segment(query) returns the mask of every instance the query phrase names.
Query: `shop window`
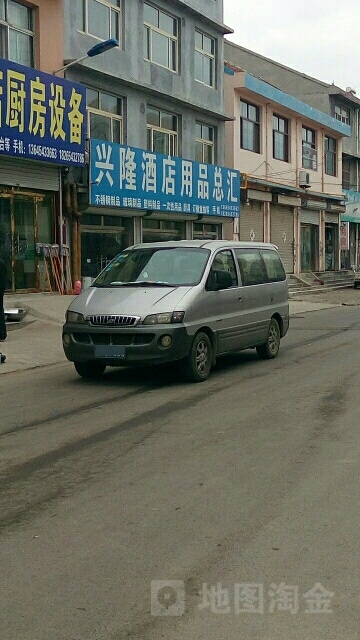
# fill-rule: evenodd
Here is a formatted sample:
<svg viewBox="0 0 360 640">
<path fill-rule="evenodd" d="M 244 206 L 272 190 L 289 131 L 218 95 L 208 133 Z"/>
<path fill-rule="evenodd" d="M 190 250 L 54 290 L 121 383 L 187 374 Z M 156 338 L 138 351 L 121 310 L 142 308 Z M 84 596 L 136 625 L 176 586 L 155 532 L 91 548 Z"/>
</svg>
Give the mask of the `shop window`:
<svg viewBox="0 0 360 640">
<path fill-rule="evenodd" d="M 193 222 L 193 239 L 212 239 L 214 240 L 222 238 L 222 228 L 221 224 L 209 224 L 197 223 Z"/>
<path fill-rule="evenodd" d="M 13 0 L 0 0 L 0 57 L 4 58 L 16 63 L 30 67 L 34 67 L 34 22 L 33 11 L 31 8 Z"/>
<path fill-rule="evenodd" d="M 185 223 L 176 221 L 166 220 L 153 220 L 143 219 L 143 225 L 142 242 L 154 242 L 176 240 L 186 239 L 186 232 Z"/>
<path fill-rule="evenodd" d="M 215 136 L 213 127 L 209 125 L 202 123 L 196 122 L 195 127 L 195 160 L 200 163 L 204 163 L 213 164 L 215 160 L 215 156 L 214 139 Z"/>
<path fill-rule="evenodd" d="M 215 87 L 215 50 L 216 44 L 214 39 L 207 35 L 197 30 L 195 32 L 195 79 L 199 82 L 213 88 Z"/>
<path fill-rule="evenodd" d="M 149 4 L 144 3 L 144 58 L 155 64 L 159 65 L 175 72 L 178 72 L 178 20 L 171 15 Z"/>
<path fill-rule="evenodd" d="M 166 111 L 161 110 L 151 106 L 147 106 L 147 146 L 148 150 L 158 153 L 175 156 L 178 154 L 178 119 L 176 115 Z"/>
<path fill-rule="evenodd" d="M 88 125 L 88 137 L 96 139 L 119 143 L 123 143 L 123 100 L 115 96 L 92 89 L 88 88 L 86 93 L 87 99 Z"/>
<path fill-rule="evenodd" d="M 78 29 L 88 34 L 96 37 L 102 40 L 106 40 L 112 38 L 117 39 L 120 43 L 122 26 L 121 0 L 82 0 L 82 10 L 78 12 Z"/>
<path fill-rule="evenodd" d="M 95 278 L 115 256 L 128 246 L 133 243 L 133 234 L 132 230 L 133 220 L 130 218 L 123 218 L 119 216 L 102 214 L 83 214 L 81 218 L 82 231 L 81 236 L 81 247 L 82 277 L 86 277 Z"/>
</svg>

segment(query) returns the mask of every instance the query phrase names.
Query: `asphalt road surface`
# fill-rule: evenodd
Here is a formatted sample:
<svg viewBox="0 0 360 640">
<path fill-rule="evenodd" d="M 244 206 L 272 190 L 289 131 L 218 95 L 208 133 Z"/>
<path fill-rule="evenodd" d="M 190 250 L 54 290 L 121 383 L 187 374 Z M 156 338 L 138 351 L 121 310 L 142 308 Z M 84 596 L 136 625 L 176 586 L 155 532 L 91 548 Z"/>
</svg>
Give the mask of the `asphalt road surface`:
<svg viewBox="0 0 360 640">
<path fill-rule="evenodd" d="M 185 384 L 178 379 L 175 370 L 109 370 L 99 383 L 80 381 L 69 362 L 2 376 L 0 390 L 0 640 L 360 640 L 359 524 L 360 520 L 359 485 L 360 437 L 358 403 L 360 380 L 360 307 L 344 306 L 295 317 L 276 361 L 263 362 L 251 350 L 221 361 L 205 384 Z"/>
</svg>

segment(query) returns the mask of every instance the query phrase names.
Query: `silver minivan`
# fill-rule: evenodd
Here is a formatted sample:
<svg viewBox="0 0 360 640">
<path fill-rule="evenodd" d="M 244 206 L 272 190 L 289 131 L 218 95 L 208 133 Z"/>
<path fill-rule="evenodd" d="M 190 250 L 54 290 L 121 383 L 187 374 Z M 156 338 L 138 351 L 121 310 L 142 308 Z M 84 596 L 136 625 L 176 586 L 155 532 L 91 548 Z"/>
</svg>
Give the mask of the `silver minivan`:
<svg viewBox="0 0 360 640">
<path fill-rule="evenodd" d="M 187 379 L 199 382 L 206 380 L 217 357 L 249 348 L 255 348 L 261 358 L 271 359 L 277 356 L 281 339 L 287 332 L 289 323 L 288 285 L 283 265 L 275 246 L 271 244 L 250 242 L 207 240 L 191 240 L 138 244 L 125 249 L 111 261 L 90 286 L 74 299 L 67 310 L 63 333 L 63 346 L 66 357 L 73 362 L 77 373 L 84 378 L 97 378 L 109 366 L 170 363 L 176 361 Z"/>
</svg>

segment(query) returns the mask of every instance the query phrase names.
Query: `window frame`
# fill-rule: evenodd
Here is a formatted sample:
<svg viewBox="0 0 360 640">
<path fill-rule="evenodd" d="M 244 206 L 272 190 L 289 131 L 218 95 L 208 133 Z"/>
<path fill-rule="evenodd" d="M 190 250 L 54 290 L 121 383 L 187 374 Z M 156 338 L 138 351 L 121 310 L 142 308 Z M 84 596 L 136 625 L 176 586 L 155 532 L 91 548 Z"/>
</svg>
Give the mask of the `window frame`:
<svg viewBox="0 0 360 640">
<path fill-rule="evenodd" d="M 91 129 L 90 120 L 91 114 L 93 114 L 108 118 L 111 124 L 111 142 L 122 144 L 124 140 L 124 98 L 112 94 L 108 94 L 104 91 L 91 87 L 87 87 L 88 90 L 97 93 L 98 99 L 98 107 L 88 106 L 87 104 L 87 137 L 90 139 L 95 137 L 91 135 Z M 113 98 L 117 100 L 121 107 L 121 114 L 116 114 L 105 110 L 101 108 L 101 95 L 105 95 Z M 114 132 L 113 121 L 119 122 L 120 126 L 120 140 L 115 140 L 113 134 Z"/>
<path fill-rule="evenodd" d="M 285 162 L 289 162 L 289 120 L 286 118 L 276 113 L 273 113 L 273 158 Z M 281 147 L 283 158 L 276 154 L 277 146 L 278 148 L 277 141 Z M 279 128 L 281 121 L 284 125 L 284 132 Z M 277 128 L 274 127 L 277 122 Z"/>
<path fill-rule="evenodd" d="M 350 190 L 352 185 L 351 184 L 351 162 L 350 158 L 346 157 L 342 157 L 342 188 L 346 190 Z"/>
<path fill-rule="evenodd" d="M 317 138 L 316 131 L 310 128 L 305 125 L 302 125 L 302 168 L 311 170 L 316 171 L 318 163 L 317 162 Z M 313 151 L 309 154 L 309 150 Z M 304 151 L 307 150 L 307 153 Z"/>
<path fill-rule="evenodd" d="M 119 5 L 118 7 L 106 0 L 93 0 L 91 1 L 105 7 L 109 10 L 109 29 L 107 38 L 103 38 L 103 36 L 92 33 L 89 27 L 89 11 L 88 4 L 89 0 L 82 0 L 82 15 L 81 20 L 82 24 L 79 30 L 80 31 L 90 36 L 99 40 L 104 40 L 114 38 L 118 40 L 120 48 L 122 45 L 123 13 L 123 0 L 119 0 Z M 112 14 L 118 14 L 118 18 L 115 33 L 113 33 Z"/>
<path fill-rule="evenodd" d="M 215 164 L 215 159 L 216 155 L 215 150 L 215 140 L 216 128 L 210 124 L 198 121 L 195 121 L 195 157 L 196 161 L 203 163 L 211 164 Z M 212 140 L 203 137 L 203 128 L 206 127 L 212 131 Z M 202 151 L 202 159 L 200 160 L 197 159 L 196 148 L 196 144 L 201 145 Z M 207 155 L 205 156 L 205 148 L 211 149 L 211 162 L 208 162 Z M 197 126 L 201 126 L 201 137 L 196 136 L 196 130 Z"/>
<path fill-rule="evenodd" d="M 178 156 L 179 148 L 179 118 L 176 114 L 154 106 L 149 104 L 148 103 L 146 119 L 148 115 L 148 109 L 159 112 L 159 125 L 155 125 L 147 121 L 146 125 L 147 129 L 147 150 L 156 153 L 164 153 L 161 151 L 155 151 L 154 146 L 154 132 L 159 132 L 167 136 L 168 136 L 168 147 L 169 151 L 165 153 L 165 155 Z M 166 114 L 176 120 L 176 130 L 167 129 L 161 125 L 161 114 Z M 149 146 L 149 133 L 151 137 L 151 143 Z"/>
<path fill-rule="evenodd" d="M 324 170 L 325 174 L 331 176 L 336 177 L 337 173 L 337 161 L 336 163 L 337 155 L 337 141 L 335 138 L 325 135 L 324 140 Z M 335 144 L 334 145 L 334 149 L 330 149 L 331 143 Z"/>
<path fill-rule="evenodd" d="M 179 73 L 179 35 L 180 27 L 179 18 L 171 14 L 148 2 L 144 2 L 144 7 L 147 6 L 157 11 L 158 13 L 158 23 L 160 23 L 160 15 L 166 16 L 167 18 L 171 18 L 176 26 L 176 35 L 172 34 L 149 22 L 144 19 L 143 25 L 144 27 L 144 59 L 151 63 L 177 74 Z M 171 59 L 171 44 L 174 44 L 174 54 L 173 69 L 171 65 L 164 65 L 154 59 L 152 54 L 153 50 L 152 34 L 156 33 L 164 37 L 168 38 L 168 52 L 169 64 Z"/>
<path fill-rule="evenodd" d="M 340 104 L 335 104 L 334 107 L 334 118 L 343 123 L 350 125 L 350 109 Z"/>
<path fill-rule="evenodd" d="M 35 36 L 35 29 L 34 8 L 21 2 L 16 2 L 13 0 L 4 0 L 4 19 L 0 18 L 0 56 L 15 63 L 33 68 L 35 64 L 34 44 Z M 10 32 L 22 34 L 28 38 L 29 47 L 27 53 L 27 61 L 18 58 L 14 59 L 9 57 L 11 45 L 10 42 Z M 28 25 L 27 29 L 19 25 L 11 23 L 9 20 L 9 7 L 11 3 L 20 5 L 22 7 L 27 10 Z"/>
<path fill-rule="evenodd" d="M 259 106 L 244 100 L 240 100 L 240 148 L 249 151 L 260 154 L 260 122 L 261 112 Z M 252 139 L 253 143 L 252 146 L 244 146 L 244 123 L 251 123 Z M 250 108 L 255 110 L 257 118 L 255 120 L 249 116 Z M 246 117 L 242 112 L 242 105 L 246 106 Z"/>
<path fill-rule="evenodd" d="M 196 69 L 196 65 L 195 64 L 194 75 L 195 81 L 208 87 L 215 89 L 216 87 L 216 61 L 217 57 L 216 52 L 217 51 L 216 46 L 217 44 L 216 39 L 204 32 L 199 29 L 195 29 L 195 56 L 198 52 L 202 57 L 202 78 L 200 79 L 196 77 L 195 73 Z M 209 85 L 204 79 L 204 60 L 210 60 L 211 72 L 211 81 Z M 203 48 L 204 38 L 208 38 L 211 42 L 213 47 L 213 53 L 209 53 Z M 202 39 L 202 48 L 197 47 L 196 42 L 196 34 L 201 35 Z"/>
</svg>

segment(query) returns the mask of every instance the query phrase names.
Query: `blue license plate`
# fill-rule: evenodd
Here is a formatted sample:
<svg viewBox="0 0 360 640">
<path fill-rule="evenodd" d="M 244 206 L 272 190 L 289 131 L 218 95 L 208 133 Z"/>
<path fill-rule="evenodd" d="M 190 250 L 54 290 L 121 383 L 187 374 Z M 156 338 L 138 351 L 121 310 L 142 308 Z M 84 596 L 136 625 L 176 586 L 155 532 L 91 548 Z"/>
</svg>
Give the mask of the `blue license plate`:
<svg viewBox="0 0 360 640">
<path fill-rule="evenodd" d="M 126 351 L 124 346 L 114 345 L 95 345 L 94 350 L 94 354 L 95 358 L 110 359 L 126 359 Z"/>
</svg>

